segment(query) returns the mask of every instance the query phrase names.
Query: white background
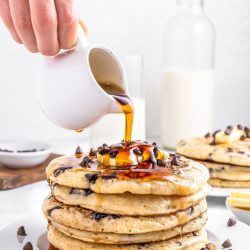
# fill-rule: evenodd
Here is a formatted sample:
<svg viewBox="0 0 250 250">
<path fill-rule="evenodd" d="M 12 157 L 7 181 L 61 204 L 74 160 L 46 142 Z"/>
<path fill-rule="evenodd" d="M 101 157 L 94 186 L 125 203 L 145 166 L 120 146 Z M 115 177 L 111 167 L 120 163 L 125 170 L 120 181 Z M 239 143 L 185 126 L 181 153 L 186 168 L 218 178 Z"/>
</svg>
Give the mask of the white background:
<svg viewBox="0 0 250 250">
<path fill-rule="evenodd" d="M 144 65 L 143 74 L 145 89 L 147 124 L 147 137 L 160 137 L 160 112 L 162 33 L 167 18 L 174 13 L 175 0 L 78 0 L 78 11 L 89 27 L 89 38 L 92 43 L 103 43 L 111 47 L 118 52 L 132 52 L 141 53 L 144 57 Z M 216 128 L 225 126 L 229 124 L 242 123 L 246 125 L 250 125 L 250 0 L 206 0 L 206 12 L 215 25 L 217 32 L 215 108 L 214 117 Z M 1 22 L 0 27 L 0 141 L 11 140 L 36 139 L 49 140 L 82 137 L 74 132 L 67 131 L 58 128 L 51 124 L 41 112 L 36 102 L 35 93 L 35 81 L 42 56 L 29 54 L 20 46 L 11 41 L 8 33 Z"/>
</svg>

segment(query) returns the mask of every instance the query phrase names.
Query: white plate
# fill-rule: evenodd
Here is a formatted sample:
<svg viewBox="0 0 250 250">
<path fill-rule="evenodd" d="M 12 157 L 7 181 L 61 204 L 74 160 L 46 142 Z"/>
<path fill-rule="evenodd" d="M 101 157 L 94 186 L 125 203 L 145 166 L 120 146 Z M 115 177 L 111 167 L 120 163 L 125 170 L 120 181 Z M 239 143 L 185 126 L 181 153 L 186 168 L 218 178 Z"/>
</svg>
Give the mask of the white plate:
<svg viewBox="0 0 250 250">
<path fill-rule="evenodd" d="M 0 231 L 0 249 L 7 250 L 21 250 L 26 242 L 29 241 L 33 244 L 34 249 L 44 250 L 48 250 L 49 244 L 46 237 L 46 228 L 47 224 L 45 219 L 40 214 L 35 215 L 15 220 L 17 221 L 10 224 Z M 227 222 L 229 218 L 222 210 L 216 209 L 209 209 L 209 220 L 207 225 L 207 229 L 209 236 L 210 240 L 216 244 L 218 249 L 222 249 L 221 245 L 228 237 L 232 243 L 232 249 L 241 250 L 246 250 L 246 246 L 248 246 L 249 240 L 250 231 L 250 227 L 243 223 L 238 221 L 236 225 L 232 227 L 227 227 Z M 27 234 L 23 241 L 23 243 L 19 243 L 16 234 L 17 230 L 19 226 L 24 226 Z"/>
<path fill-rule="evenodd" d="M 220 197 L 226 197 L 230 196 L 231 192 L 246 192 L 250 193 L 250 188 L 224 188 L 212 187 L 211 192 L 210 190 L 209 196 Z"/>
</svg>

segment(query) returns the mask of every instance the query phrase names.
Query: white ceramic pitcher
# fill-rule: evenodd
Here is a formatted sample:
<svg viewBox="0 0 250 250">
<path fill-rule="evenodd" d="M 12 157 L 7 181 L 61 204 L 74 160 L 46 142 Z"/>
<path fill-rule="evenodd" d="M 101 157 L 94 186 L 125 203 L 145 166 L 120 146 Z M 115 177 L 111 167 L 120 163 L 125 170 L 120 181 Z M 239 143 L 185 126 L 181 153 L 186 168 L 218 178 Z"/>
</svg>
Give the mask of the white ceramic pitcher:
<svg viewBox="0 0 250 250">
<path fill-rule="evenodd" d="M 103 116 L 108 113 L 120 113 L 121 109 L 113 97 L 108 94 L 98 83 L 114 83 L 118 86 L 119 92 L 114 94 L 127 94 L 127 86 L 125 70 L 118 56 L 108 47 L 101 45 L 94 45 L 88 44 L 87 40 L 82 28 L 79 28 L 78 35 L 78 41 L 75 48 L 61 53 L 54 57 L 45 57 L 37 82 L 37 94 L 40 105 L 43 111 L 50 120 L 57 125 L 64 128 L 74 130 L 81 130 L 93 124 Z"/>
</svg>

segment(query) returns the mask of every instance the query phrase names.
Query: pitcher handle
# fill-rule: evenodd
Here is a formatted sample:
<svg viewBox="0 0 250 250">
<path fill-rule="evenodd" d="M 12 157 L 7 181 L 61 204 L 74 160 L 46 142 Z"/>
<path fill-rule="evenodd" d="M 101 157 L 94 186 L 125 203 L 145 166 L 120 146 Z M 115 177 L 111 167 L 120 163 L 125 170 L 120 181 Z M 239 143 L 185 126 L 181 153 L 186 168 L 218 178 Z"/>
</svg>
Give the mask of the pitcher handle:
<svg viewBox="0 0 250 250">
<path fill-rule="evenodd" d="M 76 48 L 77 49 L 81 48 L 88 45 L 89 44 L 87 38 L 87 37 L 81 24 L 81 21 L 79 21 L 78 30 L 78 34 Z"/>
</svg>

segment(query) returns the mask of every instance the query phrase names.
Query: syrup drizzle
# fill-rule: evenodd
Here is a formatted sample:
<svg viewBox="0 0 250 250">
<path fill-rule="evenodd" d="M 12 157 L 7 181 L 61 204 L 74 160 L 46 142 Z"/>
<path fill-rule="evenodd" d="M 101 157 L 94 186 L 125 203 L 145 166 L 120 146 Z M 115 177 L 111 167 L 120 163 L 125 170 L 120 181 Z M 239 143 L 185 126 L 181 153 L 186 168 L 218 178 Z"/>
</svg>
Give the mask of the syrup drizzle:
<svg viewBox="0 0 250 250">
<path fill-rule="evenodd" d="M 124 138 L 125 142 L 127 142 L 131 141 L 132 136 L 132 132 L 134 113 L 134 109 L 132 101 L 127 95 L 113 95 L 114 98 L 117 102 L 121 108 L 125 116 L 125 133 Z"/>
</svg>

